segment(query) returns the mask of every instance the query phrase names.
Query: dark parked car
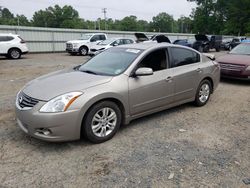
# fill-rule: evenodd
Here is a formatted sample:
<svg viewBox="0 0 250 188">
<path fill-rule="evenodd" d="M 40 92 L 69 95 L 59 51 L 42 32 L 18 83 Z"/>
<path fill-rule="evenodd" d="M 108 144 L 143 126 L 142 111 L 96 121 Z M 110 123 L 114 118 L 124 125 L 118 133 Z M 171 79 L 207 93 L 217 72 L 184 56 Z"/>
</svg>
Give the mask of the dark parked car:
<svg viewBox="0 0 250 188">
<path fill-rule="evenodd" d="M 171 43 L 171 42 L 168 37 L 162 34 L 158 34 L 154 35 L 149 38 L 143 33 L 136 33 L 134 34 L 137 40 L 135 41 L 138 42 L 157 42 L 159 43 L 164 42 Z"/>
<path fill-rule="evenodd" d="M 220 65 L 221 69 L 221 75 L 224 77 L 231 77 L 245 79 L 250 79 L 250 43 L 242 43 L 237 46 L 231 51 L 226 55 L 218 58 L 217 61 Z"/>
<path fill-rule="evenodd" d="M 195 35 L 194 38 L 185 39 L 181 40 L 178 40 L 174 41 L 174 44 L 177 44 L 190 47 L 195 49 L 199 51 L 200 52 L 207 52 L 211 49 L 216 49 L 216 51 L 220 51 L 222 40 L 222 36 L 211 36 L 210 39 L 205 35 L 197 34 L 199 35 Z"/>
<path fill-rule="evenodd" d="M 229 45 L 229 49 L 227 49 L 231 51 L 234 47 L 235 47 L 241 43 L 241 39 L 239 38 L 233 38 Z"/>
<path fill-rule="evenodd" d="M 224 40 L 223 38 L 221 45 L 221 49 L 225 50 L 229 50 L 230 48 L 230 43 L 231 43 L 233 39 L 231 38 L 225 38 Z"/>
</svg>

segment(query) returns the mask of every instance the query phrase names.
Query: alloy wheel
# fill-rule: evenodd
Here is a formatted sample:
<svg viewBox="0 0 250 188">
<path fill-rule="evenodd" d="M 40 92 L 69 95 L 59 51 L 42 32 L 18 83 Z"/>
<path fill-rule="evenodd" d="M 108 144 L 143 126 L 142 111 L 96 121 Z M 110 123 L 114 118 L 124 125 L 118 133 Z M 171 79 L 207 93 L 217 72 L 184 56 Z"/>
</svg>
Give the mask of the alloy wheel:
<svg viewBox="0 0 250 188">
<path fill-rule="evenodd" d="M 95 136 L 100 137 L 105 137 L 112 133 L 115 128 L 115 127 L 117 123 L 117 115 L 115 111 L 111 108 L 107 107 L 105 107 L 96 112 L 94 116 L 93 117 L 91 125 L 92 130 Z"/>
</svg>

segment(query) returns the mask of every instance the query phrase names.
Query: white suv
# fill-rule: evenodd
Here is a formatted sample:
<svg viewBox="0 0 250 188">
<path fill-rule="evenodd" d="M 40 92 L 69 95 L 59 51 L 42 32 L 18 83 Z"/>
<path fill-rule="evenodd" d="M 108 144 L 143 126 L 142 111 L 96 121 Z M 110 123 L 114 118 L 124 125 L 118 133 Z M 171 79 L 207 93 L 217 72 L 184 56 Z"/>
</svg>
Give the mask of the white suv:
<svg viewBox="0 0 250 188">
<path fill-rule="evenodd" d="M 19 59 L 20 58 L 22 54 L 28 53 L 28 49 L 26 44 L 24 40 L 18 35 L 10 34 L 0 34 L 0 55 L 3 55 L 9 58 L 15 59 Z"/>
<path fill-rule="evenodd" d="M 99 42 L 107 39 L 107 35 L 103 33 L 90 33 L 86 34 L 83 34 L 81 38 L 77 40 L 73 40 L 66 42 L 66 51 L 72 55 L 75 55 L 79 53 L 80 55 L 84 55 L 84 56 L 88 54 L 89 52 L 90 47 L 94 44 L 95 44 Z"/>
</svg>

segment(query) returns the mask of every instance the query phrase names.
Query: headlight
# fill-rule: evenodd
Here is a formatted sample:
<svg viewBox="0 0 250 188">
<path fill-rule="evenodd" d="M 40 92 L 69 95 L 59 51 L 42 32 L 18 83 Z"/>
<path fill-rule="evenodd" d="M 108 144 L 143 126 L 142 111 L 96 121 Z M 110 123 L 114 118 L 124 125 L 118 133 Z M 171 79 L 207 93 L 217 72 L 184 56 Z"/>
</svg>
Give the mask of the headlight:
<svg viewBox="0 0 250 188">
<path fill-rule="evenodd" d="M 248 71 L 250 71 L 250 66 L 249 66 L 245 69 Z"/>
<path fill-rule="evenodd" d="M 83 94 L 82 92 L 71 92 L 54 98 L 49 101 L 44 105 L 42 107 L 40 110 L 40 112 L 52 113 L 55 112 L 61 112 L 66 111 L 69 107 L 77 98 Z"/>
</svg>

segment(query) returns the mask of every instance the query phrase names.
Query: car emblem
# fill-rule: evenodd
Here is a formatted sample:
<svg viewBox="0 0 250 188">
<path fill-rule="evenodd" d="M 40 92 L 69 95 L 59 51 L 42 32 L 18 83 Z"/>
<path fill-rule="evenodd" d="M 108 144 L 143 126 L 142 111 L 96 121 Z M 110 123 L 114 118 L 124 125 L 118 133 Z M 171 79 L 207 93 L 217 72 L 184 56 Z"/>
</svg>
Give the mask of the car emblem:
<svg viewBox="0 0 250 188">
<path fill-rule="evenodd" d="M 22 103 L 23 99 L 23 97 L 21 95 L 19 98 L 19 103 Z"/>
</svg>

